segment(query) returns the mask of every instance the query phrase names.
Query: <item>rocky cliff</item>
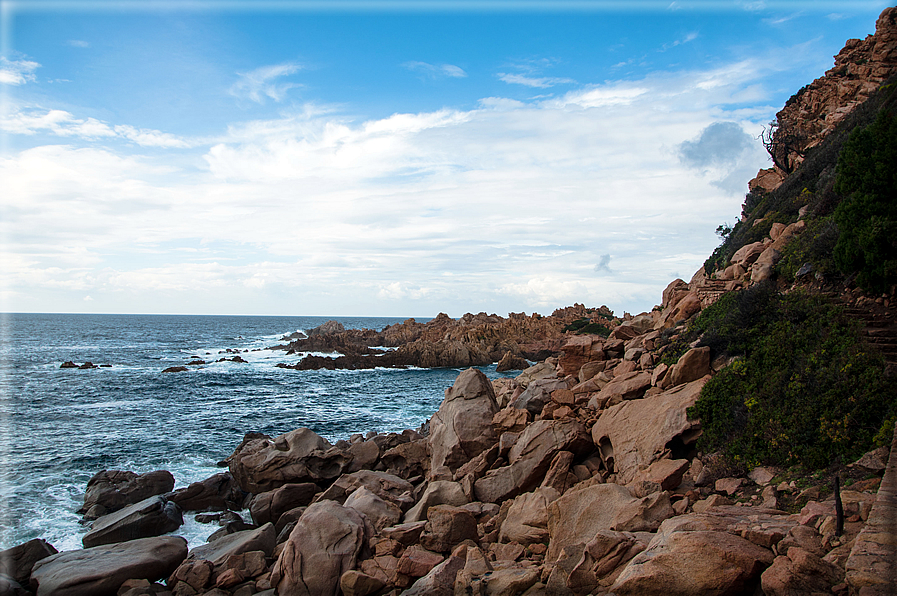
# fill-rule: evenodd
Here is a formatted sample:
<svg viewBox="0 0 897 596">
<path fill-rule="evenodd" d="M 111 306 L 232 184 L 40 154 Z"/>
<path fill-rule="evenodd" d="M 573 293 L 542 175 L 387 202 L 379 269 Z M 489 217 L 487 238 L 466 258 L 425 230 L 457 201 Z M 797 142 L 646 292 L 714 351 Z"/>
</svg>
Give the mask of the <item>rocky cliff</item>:
<svg viewBox="0 0 897 596">
<path fill-rule="evenodd" d="M 768 130 L 766 140 L 775 168 L 761 170 L 756 178 L 749 183 L 749 189 L 772 190 L 802 163 L 808 151 L 822 142 L 846 116 L 873 94 L 881 84 L 897 72 L 897 6 L 883 10 L 876 23 L 876 31 L 863 40 L 850 39 L 835 57 L 835 65 L 821 77 L 804 87 L 789 99 Z"/>
</svg>

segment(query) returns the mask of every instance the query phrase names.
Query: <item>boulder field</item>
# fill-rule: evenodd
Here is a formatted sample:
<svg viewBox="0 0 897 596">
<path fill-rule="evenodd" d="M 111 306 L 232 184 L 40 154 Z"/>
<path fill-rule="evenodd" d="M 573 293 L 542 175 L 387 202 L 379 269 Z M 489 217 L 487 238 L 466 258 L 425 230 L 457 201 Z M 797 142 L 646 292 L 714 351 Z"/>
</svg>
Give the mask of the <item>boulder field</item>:
<svg viewBox="0 0 897 596">
<path fill-rule="evenodd" d="M 846 573 L 847 560 L 875 500 L 876 483 L 866 481 L 840 493 L 846 520 L 844 534 L 837 536 L 835 500 L 809 500 L 797 514 L 778 509 L 778 498 L 796 489 L 785 483 L 771 485 L 776 471 L 755 469 L 750 478 L 718 478 L 711 473 L 713 459 L 694 450 L 701 424 L 686 414 L 714 369 L 702 347 L 687 352 L 672 366 L 654 366 L 654 341 L 670 304 L 606 338 L 570 335 L 559 356 L 532 366 L 513 379 L 490 380 L 474 367 L 460 373 L 433 418 L 417 432 L 359 435 L 333 444 L 306 428 L 275 437 L 250 432 L 226 460 L 228 471 L 175 491 L 168 472 L 102 471 L 90 480 L 81 512 L 94 519 L 83 549 L 59 553 L 39 539 L 1 553 L 0 593 L 205 596 L 298 595 L 436 595 L 739 594 L 858 593 Z M 206 543 L 188 551 L 183 539 L 173 535 L 187 512 L 217 528 Z M 888 452 L 870 452 L 859 465 L 878 475 L 884 471 Z"/>
</svg>

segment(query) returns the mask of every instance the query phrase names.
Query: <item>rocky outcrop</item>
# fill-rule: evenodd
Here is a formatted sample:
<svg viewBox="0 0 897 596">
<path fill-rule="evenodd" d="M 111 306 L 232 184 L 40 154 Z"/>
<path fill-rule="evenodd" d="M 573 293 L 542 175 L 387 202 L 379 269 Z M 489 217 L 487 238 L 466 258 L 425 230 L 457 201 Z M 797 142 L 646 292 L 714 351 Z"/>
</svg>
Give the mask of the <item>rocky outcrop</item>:
<svg viewBox="0 0 897 596">
<path fill-rule="evenodd" d="M 777 115 L 767 144 L 776 166 L 773 171 L 761 170 L 756 179 L 750 183 L 751 189 L 773 190 L 787 174 L 799 166 L 808 150 L 816 146 L 853 110 L 871 96 L 880 85 L 897 71 L 897 7 L 884 9 L 876 23 L 876 32 L 862 40 L 850 39 L 836 56 L 833 68 L 795 94 Z"/>
<path fill-rule="evenodd" d="M 31 575 L 31 587 L 41 596 L 114 596 L 125 581 L 131 579 L 147 579 L 154 580 L 168 577 L 187 556 L 187 543 L 183 538 L 175 536 L 163 536 L 133 540 L 119 544 L 104 545 L 86 549 L 62 552 L 43 559 L 35 563 Z"/>
</svg>

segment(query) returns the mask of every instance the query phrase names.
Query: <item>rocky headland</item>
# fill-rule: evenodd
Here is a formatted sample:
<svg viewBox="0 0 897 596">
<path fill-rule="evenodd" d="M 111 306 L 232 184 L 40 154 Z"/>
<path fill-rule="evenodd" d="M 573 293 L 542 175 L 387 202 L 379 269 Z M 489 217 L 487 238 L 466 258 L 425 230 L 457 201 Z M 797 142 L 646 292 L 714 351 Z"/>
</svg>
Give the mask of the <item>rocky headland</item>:
<svg viewBox="0 0 897 596">
<path fill-rule="evenodd" d="M 517 377 L 491 380 L 474 367 L 460 373 L 437 411 L 421 429 L 385 434 L 357 434 L 332 444 L 305 427 L 274 437 L 250 432 L 222 463 L 227 470 L 178 490 L 169 472 L 99 471 L 88 484 L 80 514 L 93 522 L 80 550 L 60 552 L 36 539 L 0 553 L 0 594 L 232 596 L 271 595 L 488 595 L 893 594 L 897 579 L 897 434 L 857 459 L 822 470 L 739 462 L 723 448 L 710 453 L 698 447 L 718 423 L 697 418 L 695 406 L 715 379 L 748 376 L 746 342 L 761 343 L 764 337 L 738 335 L 742 351 L 722 347 L 723 330 L 751 330 L 752 321 L 713 311 L 714 304 L 742 306 L 754 320 L 766 315 L 739 296 L 771 297 L 806 291 L 862 322 L 867 339 L 889 359 L 897 288 L 874 292 L 856 284 L 857 276 L 827 269 L 806 239 L 819 238 L 833 207 L 827 182 L 789 196 L 788 189 L 833 165 L 819 162 L 846 143 L 844 128 L 871 104 L 894 111 L 892 80 L 897 63 L 897 8 L 888 8 L 878 20 L 876 35 L 848 42 L 831 71 L 789 100 L 770 139 L 777 167 L 753 180 L 741 222 L 693 279 L 671 281 L 653 312 L 615 317 L 609 311 L 577 305 L 550 315 L 468 315 L 457 321 L 442 315 L 424 324 L 412 320 L 381 330 L 346 330 L 330 323 L 304 337 L 288 337 L 280 348 L 292 353 L 339 352 L 343 357 L 302 359 L 294 367 L 446 366 L 471 367 L 506 360 L 510 369 L 532 361 Z M 176 533 L 187 513 L 216 528 L 207 543 L 190 549 Z M 800 449 L 800 440 L 785 433 L 761 440 Z M 829 443 L 849 442 L 832 423 Z M 746 399 L 738 416 L 747 417 L 759 404 Z M 776 326 L 800 319 L 793 310 Z M 786 266 L 794 259 L 804 260 L 796 273 Z M 885 377 L 884 360 L 873 373 Z"/>
</svg>

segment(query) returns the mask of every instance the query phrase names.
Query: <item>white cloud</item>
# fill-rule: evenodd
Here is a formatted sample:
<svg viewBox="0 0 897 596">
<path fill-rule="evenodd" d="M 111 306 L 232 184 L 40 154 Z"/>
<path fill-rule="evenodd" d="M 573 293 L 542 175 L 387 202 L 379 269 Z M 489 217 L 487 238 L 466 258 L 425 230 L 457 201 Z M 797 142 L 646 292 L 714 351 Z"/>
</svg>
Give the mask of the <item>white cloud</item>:
<svg viewBox="0 0 897 596">
<path fill-rule="evenodd" d="M 402 114 L 362 121 L 352 119 L 333 106 L 305 105 L 274 119 L 235 123 L 211 145 L 189 153 L 194 162 L 182 168 L 162 157 L 119 156 L 112 148 L 53 146 L 30 148 L 0 161 L 0 176 L 5 182 L 0 238 L 11 239 L 4 262 L 16 263 L 9 287 L 23 295 L 51 285 L 94 297 L 104 305 L 109 292 L 128 294 L 131 309 L 176 312 L 202 296 L 210 312 L 238 312 L 243 304 L 262 304 L 269 311 L 333 314 L 431 314 L 437 312 L 547 310 L 573 302 L 649 311 L 675 271 L 688 278 L 718 242 L 712 230 L 738 213 L 742 196 L 714 185 L 719 177 L 699 175 L 680 161 L 680 148 L 714 123 L 729 122 L 745 131 L 768 120 L 774 108 L 745 110 L 732 99 L 754 85 L 763 65 L 757 61 L 694 72 L 683 72 L 589 86 L 552 99 L 528 102 L 485 97 L 475 109 Z M 3 122 L 4 129 L 22 133 L 49 131 L 70 138 L 111 135 L 148 146 L 183 147 L 193 142 L 166 133 L 92 121 L 60 110 L 22 112 Z M 723 164 L 728 171 L 757 169 L 766 165 L 761 149 L 740 151 Z M 81 253 L 63 254 L 59 246 L 83 246 Z"/>
<path fill-rule="evenodd" d="M 498 73 L 498 78 L 504 82 L 511 84 L 517 84 L 537 88 L 546 88 L 562 84 L 573 84 L 577 81 L 568 78 L 554 77 L 530 77 L 520 74 Z"/>
<path fill-rule="evenodd" d="M 9 60 L 4 57 L 0 57 L 0 84 L 14 85 L 17 86 L 25 84 L 27 82 L 32 82 L 36 80 L 34 71 L 41 66 L 39 63 L 28 60 Z"/>
<path fill-rule="evenodd" d="M 117 137 L 128 140 L 145 147 L 180 148 L 195 146 L 201 141 L 192 141 L 167 133 L 150 129 L 140 129 L 127 125 L 117 125 L 113 126 L 93 118 L 80 119 L 65 110 L 55 110 L 27 109 L 14 112 L 0 121 L 0 129 L 8 133 L 24 135 L 33 135 L 37 133 L 48 133 L 63 137 L 76 137 L 89 140 Z"/>
<path fill-rule="evenodd" d="M 90 43 L 86 41 L 82 40 L 72 39 L 67 42 L 69 46 L 73 47 L 82 48 L 86 48 L 90 47 Z"/>
<path fill-rule="evenodd" d="M 698 33 L 693 32 L 688 34 L 683 38 L 663 45 L 660 51 L 664 52 L 674 47 L 688 43 L 698 38 Z"/>
<path fill-rule="evenodd" d="M 436 65 L 418 61 L 410 61 L 402 64 L 402 67 L 414 72 L 417 72 L 434 79 L 447 77 L 452 78 L 464 78 L 468 76 L 466 72 L 461 68 L 455 65 L 447 64 Z"/>
<path fill-rule="evenodd" d="M 248 99 L 257 103 L 264 103 L 266 97 L 272 99 L 276 102 L 282 102 L 289 90 L 301 86 L 297 83 L 285 82 L 278 82 L 277 79 L 294 74 L 303 67 L 296 62 L 287 62 L 282 64 L 263 66 L 246 73 L 237 73 L 239 78 L 232 86 L 230 90 L 231 95 L 243 99 Z"/>
</svg>

